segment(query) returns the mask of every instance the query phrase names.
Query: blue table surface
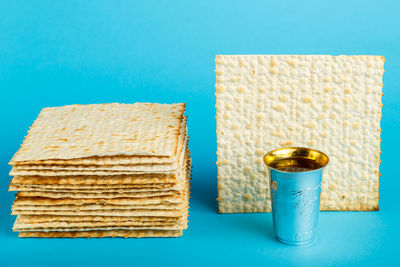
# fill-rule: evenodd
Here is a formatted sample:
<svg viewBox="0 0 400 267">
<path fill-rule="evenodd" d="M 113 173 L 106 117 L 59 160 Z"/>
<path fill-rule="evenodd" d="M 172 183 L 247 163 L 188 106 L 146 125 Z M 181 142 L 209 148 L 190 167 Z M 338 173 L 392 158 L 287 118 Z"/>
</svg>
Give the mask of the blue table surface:
<svg viewBox="0 0 400 267">
<path fill-rule="evenodd" d="M 174 1 L 0 1 L 0 108 L 1 142 L 0 163 L 0 266 L 76 266 L 101 265 L 110 266 L 143 265 L 201 266 L 216 265 L 294 265 L 299 266 L 364 265 L 400 266 L 399 201 L 400 180 L 398 167 L 400 92 L 398 85 L 400 78 L 400 5 L 398 1 Z M 273 239 L 271 214 L 217 214 L 215 108 L 214 85 L 215 81 L 214 58 L 216 54 L 369 54 L 386 56 L 383 103 L 380 205 L 380 212 L 322 212 L 320 217 L 319 238 L 314 244 L 301 248 L 282 245 Z M 182 238 L 120 239 L 20 239 L 11 229 L 15 217 L 9 214 L 15 193 L 7 191 L 10 179 L 8 162 L 21 143 L 29 127 L 44 106 L 114 102 L 132 103 L 145 101 L 165 103 L 186 102 L 193 163 L 193 174 L 189 226 Z"/>
</svg>

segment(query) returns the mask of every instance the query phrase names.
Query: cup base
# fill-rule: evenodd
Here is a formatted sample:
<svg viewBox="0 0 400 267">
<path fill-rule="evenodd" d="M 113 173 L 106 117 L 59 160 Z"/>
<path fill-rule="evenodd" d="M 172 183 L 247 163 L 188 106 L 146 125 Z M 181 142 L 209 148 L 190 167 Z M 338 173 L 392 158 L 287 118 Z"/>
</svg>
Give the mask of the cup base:
<svg viewBox="0 0 400 267">
<path fill-rule="evenodd" d="M 305 246 L 309 245 L 315 241 L 315 239 L 306 240 L 302 241 L 298 241 L 288 240 L 282 239 L 276 236 L 277 241 L 278 241 L 286 245 L 295 246 Z"/>
</svg>

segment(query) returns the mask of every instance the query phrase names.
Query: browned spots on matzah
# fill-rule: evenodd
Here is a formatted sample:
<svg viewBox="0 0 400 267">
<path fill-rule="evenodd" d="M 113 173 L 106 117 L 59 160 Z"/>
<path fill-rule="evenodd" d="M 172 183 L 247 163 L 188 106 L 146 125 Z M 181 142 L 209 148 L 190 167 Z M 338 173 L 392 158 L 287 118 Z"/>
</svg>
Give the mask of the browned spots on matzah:
<svg viewBox="0 0 400 267">
<path fill-rule="evenodd" d="M 182 235 L 182 230 L 187 228 L 188 217 L 191 163 L 190 153 L 187 147 L 188 139 L 184 104 L 161 104 L 137 103 L 133 104 L 78 105 L 43 109 L 29 132 L 20 149 L 11 161 L 12 168 L 11 175 L 15 175 L 10 184 L 10 190 L 18 191 L 17 196 L 12 208 L 12 214 L 18 216 L 12 230 L 20 232 L 20 237 L 105 237 L 109 236 L 134 237 L 165 237 Z"/>
<path fill-rule="evenodd" d="M 280 146 L 297 146 L 310 147 L 323 151 L 332 159 L 325 171 L 322 183 L 321 210 L 378 210 L 379 195 L 378 190 L 379 185 L 380 125 L 382 102 L 382 82 L 384 58 L 380 56 L 278 55 L 222 55 L 216 57 L 216 100 L 217 114 L 218 195 L 220 212 L 267 212 L 271 211 L 268 180 L 264 168 L 257 163 L 262 157 L 261 150 L 268 152 Z M 243 166 L 249 167 L 251 171 L 243 173 Z M 253 198 L 244 198 L 249 193 Z"/>
</svg>

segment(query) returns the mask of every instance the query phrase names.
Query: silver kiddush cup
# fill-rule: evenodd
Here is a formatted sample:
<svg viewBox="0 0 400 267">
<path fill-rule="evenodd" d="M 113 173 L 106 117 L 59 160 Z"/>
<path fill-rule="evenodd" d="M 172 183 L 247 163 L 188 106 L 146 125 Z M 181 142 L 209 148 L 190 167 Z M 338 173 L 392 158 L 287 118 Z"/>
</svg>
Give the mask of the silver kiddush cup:
<svg viewBox="0 0 400 267">
<path fill-rule="evenodd" d="M 271 151 L 264 156 L 264 161 L 269 170 L 270 182 L 270 189 L 272 204 L 273 225 L 274 233 L 278 241 L 290 245 L 300 246 L 310 244 L 315 240 L 320 207 L 321 182 L 324 167 L 328 164 L 329 158 L 323 153 L 314 149 L 298 147 L 290 147 L 288 148 L 282 148 Z"/>
</svg>

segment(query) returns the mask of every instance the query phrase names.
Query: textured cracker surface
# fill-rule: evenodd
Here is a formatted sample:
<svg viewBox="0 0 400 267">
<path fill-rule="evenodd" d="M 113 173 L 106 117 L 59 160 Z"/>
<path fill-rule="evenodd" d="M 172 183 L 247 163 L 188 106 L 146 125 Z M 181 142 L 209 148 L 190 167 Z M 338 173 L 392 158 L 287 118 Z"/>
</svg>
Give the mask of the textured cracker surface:
<svg viewBox="0 0 400 267">
<path fill-rule="evenodd" d="M 102 176 L 125 175 L 133 174 L 134 175 L 143 175 L 148 172 L 142 171 L 136 171 L 138 172 L 130 171 L 113 171 L 103 170 L 99 171 L 91 170 L 63 170 L 59 171 L 55 170 L 36 170 L 22 169 L 18 167 L 13 167 L 9 174 L 13 176 L 51 176 L 76 176 L 87 175 L 92 176 L 97 175 Z M 153 169 L 152 173 L 158 172 L 164 174 L 173 173 L 169 171 L 165 172 L 161 169 L 157 171 Z"/>
<path fill-rule="evenodd" d="M 55 233 L 50 237 L 69 237 L 60 233 L 67 232 L 76 237 L 75 231 L 83 234 L 77 234 L 82 237 L 95 235 L 99 231 L 103 231 L 106 236 L 111 235 L 120 236 L 120 233 L 115 235 L 116 231 L 126 231 L 125 237 L 140 237 L 144 235 L 138 235 L 132 232 L 154 230 L 161 231 L 154 235 L 154 232 L 144 232 L 146 237 L 148 233 L 155 237 L 170 236 L 171 230 L 176 230 L 175 234 L 179 237 L 182 233 L 181 230 L 187 228 L 187 220 L 188 212 L 191 163 L 189 156 L 189 150 L 186 150 L 185 165 L 180 170 L 176 182 L 183 182 L 187 185 L 182 191 L 178 191 L 179 195 L 185 194 L 179 198 L 172 199 L 167 197 L 143 198 L 144 197 L 134 198 L 88 199 L 70 199 L 60 198 L 56 199 L 40 198 L 18 197 L 13 206 L 13 214 L 20 214 L 12 230 L 20 232 L 20 237 L 47 237 L 49 232 Z"/>
<path fill-rule="evenodd" d="M 45 171 L 49 170 L 58 171 L 102 171 L 129 172 L 131 171 L 134 172 L 146 172 L 157 171 L 161 170 L 163 172 L 168 171 L 174 171 L 179 166 L 176 164 L 147 164 L 145 165 L 107 165 L 101 166 L 95 165 L 97 166 L 63 165 L 22 165 L 14 166 L 14 170 L 18 171 L 23 170 L 32 170 Z"/>
<path fill-rule="evenodd" d="M 77 189 L 90 190 L 96 190 L 119 189 L 164 189 L 173 187 L 175 185 L 172 183 L 168 183 L 164 184 L 149 184 L 129 185 L 125 184 L 119 185 L 102 185 L 104 186 L 98 185 L 93 186 L 85 185 L 51 185 L 53 184 L 48 185 L 44 184 L 38 185 L 29 185 L 14 184 L 10 186 L 10 190 L 8 191 L 19 191 L 17 190 L 12 190 L 12 186 L 24 188 L 23 187 L 27 188 L 44 189 L 58 189 L 73 190 Z"/>
<path fill-rule="evenodd" d="M 60 198 L 56 199 L 52 198 L 32 197 L 20 197 L 15 200 L 13 206 L 26 205 L 30 206 L 33 205 L 48 205 L 52 206 L 57 205 L 86 205 L 90 204 L 117 205 L 132 205 L 144 202 L 145 200 L 147 204 L 161 204 L 180 203 L 182 199 L 178 198 L 171 198 L 167 196 L 162 196 L 158 197 L 154 197 L 145 199 L 141 198 L 120 198 L 102 199 L 100 198 L 96 199 L 86 198 L 76 199 Z"/>
<path fill-rule="evenodd" d="M 14 165 L 10 172 L 10 175 L 23 176 L 39 176 L 43 177 L 48 176 L 77 176 L 84 175 L 95 176 L 93 175 L 102 176 L 127 175 L 132 174 L 130 175 L 162 174 L 172 173 L 178 170 L 184 163 L 186 153 L 185 152 L 187 147 L 188 137 L 185 137 L 182 141 L 177 147 L 178 147 L 176 158 L 176 162 L 173 164 L 156 164 L 136 165 L 136 167 L 122 167 L 118 165 L 112 166 L 111 167 L 125 168 L 127 170 L 110 170 L 112 169 L 105 170 L 101 167 L 82 167 L 75 165 L 70 169 L 66 169 L 52 165 L 48 168 L 44 166 L 40 169 L 35 169 L 39 165 L 24 165 L 24 167 L 15 167 Z M 28 166 L 27 169 L 24 168 Z"/>
<path fill-rule="evenodd" d="M 96 192 L 100 193 L 109 192 L 109 193 L 116 192 L 114 193 L 121 192 L 143 192 L 162 191 L 177 190 L 176 188 L 168 187 L 154 187 L 132 188 L 128 187 L 122 188 L 105 188 L 107 187 L 101 188 L 49 188 L 33 187 L 29 187 L 17 186 L 15 187 L 10 187 L 10 189 L 14 189 L 11 191 L 38 191 L 61 192 L 68 192 L 91 193 Z"/>
<path fill-rule="evenodd" d="M 80 190 L 75 188 L 74 190 L 57 190 L 45 189 L 35 190 L 31 189 L 24 191 L 17 192 L 17 200 L 22 197 L 35 197 L 59 199 L 66 198 L 80 199 L 85 198 L 89 199 L 94 198 L 103 198 L 107 199 L 118 198 L 134 198 L 147 200 L 147 198 L 151 198 L 159 196 L 170 196 L 170 199 L 179 199 L 183 197 L 188 197 L 190 184 L 190 179 L 191 161 L 189 157 L 190 151 L 186 148 L 186 159 L 184 164 L 176 176 L 176 179 L 174 187 L 163 190 L 130 190 L 124 189 L 116 191 L 110 189 L 106 191 L 102 190 Z"/>
<path fill-rule="evenodd" d="M 56 165 L 78 166 L 109 167 L 117 165 L 126 165 L 149 164 L 172 164 L 176 162 L 176 155 L 170 156 L 135 156 L 117 155 L 115 156 L 98 156 L 82 158 L 66 159 L 58 159 L 36 160 L 17 162 L 12 163 L 15 166 L 38 165 L 50 166 L 48 165 Z M 178 140 L 178 144 L 181 144 L 182 139 L 188 138 L 187 133 L 187 126 L 186 124 L 187 116 L 184 116 L 180 128 L 180 135 Z"/>
<path fill-rule="evenodd" d="M 53 215 L 49 216 L 43 215 L 18 215 L 19 222 L 26 224 L 49 223 L 56 223 L 63 226 L 63 223 L 105 223 L 109 224 L 114 223 L 138 223 L 157 222 L 174 223 L 181 218 L 161 217 L 156 217 L 132 216 L 128 217 L 112 216 L 73 216 Z"/>
<path fill-rule="evenodd" d="M 184 187 L 185 186 L 178 186 L 180 187 L 168 188 L 143 188 L 139 189 L 135 188 L 126 188 L 104 189 L 75 189 L 43 188 L 28 188 L 24 187 L 12 188 L 22 192 L 32 191 L 39 192 L 51 192 L 60 193 L 64 192 L 69 193 L 138 193 L 165 192 L 172 192 Z"/>
<path fill-rule="evenodd" d="M 23 210 L 13 211 L 11 215 L 41 215 L 39 214 L 48 215 L 56 214 L 59 215 L 72 215 L 95 216 L 142 216 L 179 217 L 183 215 L 183 210 L 176 210 L 178 211 L 170 210 L 156 210 L 140 209 L 122 210 L 118 210 L 81 210 L 77 211 L 69 210 L 71 211 L 65 210 L 56 210 L 58 211 L 50 210 L 30 210 L 32 211 Z"/>
<path fill-rule="evenodd" d="M 165 191 L 159 192 L 152 192 L 118 193 L 76 193 L 60 192 L 38 191 L 24 191 L 16 193 L 17 198 L 22 197 L 36 197 L 53 198 L 57 199 L 62 198 L 73 198 L 71 199 L 79 198 L 77 199 L 86 198 L 149 198 L 159 196 L 171 196 L 171 198 L 175 198 L 180 196 L 180 194 L 175 192 L 169 192 Z"/>
<path fill-rule="evenodd" d="M 76 105 L 43 110 L 29 132 L 23 144 L 10 163 L 13 167 L 10 174 L 15 175 L 10 184 L 10 191 L 18 191 L 12 210 L 12 215 L 19 215 L 12 230 L 19 231 L 21 237 L 105 237 L 110 236 L 133 237 L 155 237 L 182 236 L 182 230 L 187 228 L 190 191 L 191 162 L 188 139 L 184 104 L 163 105 L 138 103 L 131 105 L 117 104 L 80 106 Z"/>
<path fill-rule="evenodd" d="M 69 184 L 65 183 L 61 184 L 24 184 L 24 180 L 18 181 L 14 176 L 9 189 L 11 191 L 34 191 L 38 192 L 42 191 L 53 192 L 85 193 L 109 193 L 113 192 L 115 193 L 119 192 L 123 193 L 132 192 L 149 192 L 158 191 L 158 192 L 174 190 L 181 190 L 185 188 L 186 180 L 186 170 L 188 167 L 189 152 L 187 149 L 185 154 L 183 153 L 185 158 L 176 175 L 176 179 L 171 183 L 158 183 L 154 184 L 150 183 L 144 184 L 143 183 L 137 184 L 133 183 L 127 184 L 98 185 L 96 178 L 91 179 L 93 185 L 85 184 Z M 32 181 L 38 180 L 36 178 Z"/>
<path fill-rule="evenodd" d="M 53 238 L 61 237 L 68 238 L 74 238 L 83 237 L 90 238 L 113 237 L 125 237 L 123 238 L 132 237 L 140 238 L 143 237 L 175 237 L 182 236 L 182 230 L 110 230 L 108 231 L 89 231 L 67 232 L 20 232 L 19 237 L 30 237 Z"/>
<path fill-rule="evenodd" d="M 16 164 L 12 167 L 14 171 L 19 170 L 54 170 L 58 171 L 62 170 L 71 171 L 80 171 L 84 170 L 91 171 L 121 171 L 144 172 L 153 172 L 151 171 L 159 172 L 160 170 L 164 172 L 168 172 L 176 170 L 181 166 L 181 162 L 184 156 L 185 149 L 187 145 L 188 140 L 186 123 L 182 123 L 181 130 L 178 141 L 177 154 L 171 157 L 175 161 L 166 163 L 160 161 L 161 157 L 146 157 L 152 160 L 147 162 L 143 163 L 120 164 L 116 159 L 113 165 L 100 165 L 79 165 L 74 162 L 74 160 L 69 160 L 75 164 L 63 165 L 65 164 L 47 164 L 49 163 L 41 164 Z M 133 161 L 133 160 L 142 158 L 144 157 L 126 157 Z M 81 161 L 81 159 L 77 159 L 77 161 Z M 116 158 L 117 156 L 113 157 Z"/>
<path fill-rule="evenodd" d="M 173 196 L 170 198 L 167 197 L 158 199 L 139 197 L 135 200 L 132 199 L 122 200 L 115 198 L 103 202 L 92 200 L 89 201 L 80 199 L 75 202 L 72 200 L 64 200 L 59 197 L 53 201 L 48 199 L 40 198 L 33 200 L 39 200 L 33 203 L 42 204 L 33 210 L 26 210 L 20 207 L 25 205 L 34 206 L 36 205 L 28 205 L 33 202 L 26 199 L 20 203 L 18 200 L 19 199 L 18 195 L 32 192 L 19 192 L 15 202 L 20 204 L 14 205 L 12 215 L 60 215 L 75 216 L 79 215 L 88 216 L 141 216 L 180 217 L 188 212 L 189 199 L 190 195 L 189 189 L 190 185 L 189 181 L 190 177 L 191 162 L 189 159 L 187 169 L 185 172 L 185 176 L 187 180 L 186 187 L 182 192 L 178 192 L 178 197 Z M 171 203 L 177 203 L 174 210 L 152 209 L 137 209 L 131 205 L 145 205 L 156 204 L 160 204 L 159 206 Z M 96 208 L 89 210 L 82 209 L 79 205 L 84 205 L 86 204 L 92 204 L 96 206 Z M 49 205 L 47 204 L 60 206 L 55 210 L 47 208 L 42 209 L 43 205 Z M 99 203 L 103 204 L 108 204 L 104 210 L 104 208 L 100 209 L 98 205 Z M 121 204 L 128 205 L 122 209 L 117 209 L 117 206 L 121 207 Z M 62 209 L 63 205 L 69 205 L 69 209 Z M 74 204 L 75 207 L 80 207 L 77 209 L 75 208 L 71 209 L 72 206 L 68 204 Z M 134 196 L 136 197 L 137 192 Z"/>
<path fill-rule="evenodd" d="M 279 147 L 296 146 L 309 147 L 323 151 L 330 157 L 330 162 L 323 175 L 321 199 L 321 210 L 378 210 L 379 196 L 380 133 L 382 82 L 384 58 L 380 56 L 281 56 L 216 56 L 216 90 L 218 158 L 218 190 L 219 212 L 225 213 L 242 212 L 267 212 L 271 210 L 267 170 L 263 162 L 264 154 Z"/>
<path fill-rule="evenodd" d="M 132 156 L 119 155 L 115 156 L 96 156 L 83 158 L 71 159 L 56 159 L 23 161 L 15 163 L 9 162 L 16 166 L 33 165 L 68 165 L 101 166 L 126 165 L 141 164 L 151 164 L 155 161 L 159 164 L 169 164 L 175 162 L 175 157 L 167 156 Z"/>
<path fill-rule="evenodd" d="M 72 231 L 95 230 L 112 230 L 124 228 L 128 231 L 127 227 L 134 227 L 138 229 L 164 229 L 168 230 L 177 229 L 187 229 L 187 222 L 186 217 L 174 218 L 171 220 L 159 221 L 161 220 L 153 221 L 119 221 L 103 222 L 89 221 L 73 222 L 67 221 L 39 222 L 29 223 L 23 222 L 19 216 L 18 216 L 13 227 L 13 231 Z M 164 217 L 170 219 L 172 218 Z"/>
<path fill-rule="evenodd" d="M 150 183 L 153 184 L 172 183 L 176 181 L 176 172 L 171 174 L 159 174 L 127 175 L 123 175 L 101 176 L 102 175 L 84 176 L 14 176 L 12 180 L 12 184 L 31 185 L 45 185 L 49 184 L 56 185 L 115 185 L 146 184 Z"/>
<path fill-rule="evenodd" d="M 166 225 L 158 224 L 160 225 L 142 226 L 121 226 L 99 227 L 85 227 L 77 228 L 79 227 L 61 228 L 20 228 L 14 227 L 15 231 L 24 232 L 35 232 L 39 231 L 46 232 L 66 232 L 93 231 L 104 230 L 108 231 L 113 230 L 178 230 L 182 229 L 182 225 Z"/>
<path fill-rule="evenodd" d="M 115 210 L 126 209 L 149 209 L 172 210 L 176 210 L 187 207 L 182 202 L 181 203 L 167 204 L 151 204 L 143 203 L 145 204 L 125 205 L 102 205 L 104 204 L 98 205 L 94 204 L 84 205 L 54 205 L 56 206 L 46 205 L 41 206 L 39 205 L 13 205 L 12 209 L 14 212 L 26 210 L 56 210 L 78 211 L 81 210 L 110 210 L 117 209 Z"/>
<path fill-rule="evenodd" d="M 103 227 L 149 227 L 148 229 L 156 229 L 151 227 L 180 227 L 174 229 L 183 229 L 184 225 L 177 223 L 167 223 L 160 221 L 162 222 L 142 222 L 138 223 L 132 222 L 114 223 L 93 222 L 77 223 L 71 222 L 73 223 L 61 222 L 55 222 L 28 224 L 17 222 L 14 224 L 13 231 L 28 230 L 32 230 L 36 229 L 36 231 L 42 231 L 38 229 L 42 229 L 53 230 L 58 231 L 55 229 L 73 229 L 71 228 L 85 229 Z"/>
<path fill-rule="evenodd" d="M 81 158 L 95 156 L 112 156 L 117 155 L 172 156 L 176 154 L 177 144 L 184 112 L 185 104 L 152 104 L 148 103 L 120 104 L 113 104 L 73 105 L 43 109 L 29 131 L 20 149 L 14 156 L 11 163 L 33 160 Z"/>
</svg>

